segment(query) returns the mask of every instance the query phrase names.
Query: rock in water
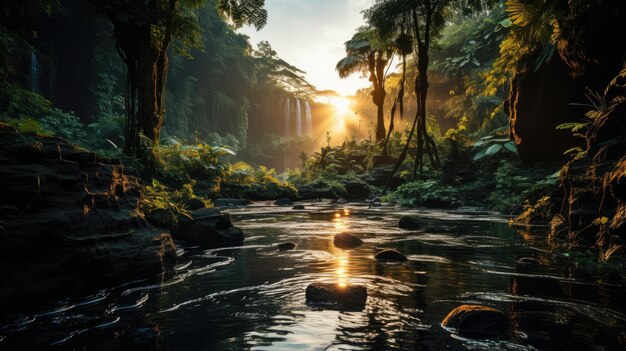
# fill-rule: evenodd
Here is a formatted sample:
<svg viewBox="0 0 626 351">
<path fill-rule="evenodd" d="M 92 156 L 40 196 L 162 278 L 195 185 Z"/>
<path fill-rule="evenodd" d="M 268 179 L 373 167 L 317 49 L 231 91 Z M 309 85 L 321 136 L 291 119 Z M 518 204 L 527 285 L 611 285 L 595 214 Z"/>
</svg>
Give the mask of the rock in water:
<svg viewBox="0 0 626 351">
<path fill-rule="evenodd" d="M 376 254 L 375 257 L 376 260 L 382 262 L 403 262 L 407 261 L 407 257 L 398 251 L 396 250 L 390 249 L 386 249 Z"/>
<path fill-rule="evenodd" d="M 417 230 L 421 229 L 425 226 L 424 221 L 423 219 L 417 216 L 403 216 L 399 221 L 399 228 L 403 229 L 412 230 Z"/>
<path fill-rule="evenodd" d="M 277 245 L 278 250 L 281 251 L 287 251 L 292 250 L 296 248 L 296 244 L 291 242 L 284 242 L 286 243 L 281 243 Z"/>
<path fill-rule="evenodd" d="M 335 234 L 333 242 L 336 247 L 347 250 L 354 248 L 363 244 L 363 241 L 357 237 L 353 235 L 345 233 Z"/>
<path fill-rule="evenodd" d="M 317 282 L 309 285 L 306 289 L 306 299 L 307 303 L 315 306 L 335 308 L 343 310 L 354 310 L 358 311 L 362 310 L 365 306 L 367 298 L 367 290 L 364 286 L 358 285 L 343 285 L 335 283 L 323 283 Z"/>
<path fill-rule="evenodd" d="M 283 199 L 279 199 L 273 202 L 273 205 L 280 206 L 293 206 L 294 204 L 295 203 L 291 200 L 287 198 L 281 198 Z"/>
<path fill-rule="evenodd" d="M 507 316 L 502 312 L 496 309 L 484 306 L 476 305 L 462 305 L 451 311 L 444 319 L 441 324 L 445 328 L 453 329 L 460 336 L 472 338 L 488 338 L 505 336 L 511 328 L 511 323 Z"/>
<path fill-rule="evenodd" d="M 305 206 L 303 205 L 295 205 L 291 208 L 294 210 L 304 210 L 305 208 Z"/>
<path fill-rule="evenodd" d="M 206 208 L 192 212 L 192 220 L 183 223 L 176 230 L 172 231 L 174 238 L 191 242 L 209 245 L 224 245 L 240 243 L 244 241 L 244 236 L 242 230 L 233 226 L 229 213 L 222 213 L 218 208 Z"/>
<path fill-rule="evenodd" d="M 377 198 L 372 199 L 370 203 L 371 206 L 376 207 L 380 206 L 382 205 L 382 201 L 381 201 L 380 197 L 375 197 Z"/>
<path fill-rule="evenodd" d="M 214 205 L 217 207 L 223 208 L 232 207 L 240 207 L 248 205 L 250 201 L 246 199 L 224 198 L 219 198 L 214 200 Z"/>
</svg>

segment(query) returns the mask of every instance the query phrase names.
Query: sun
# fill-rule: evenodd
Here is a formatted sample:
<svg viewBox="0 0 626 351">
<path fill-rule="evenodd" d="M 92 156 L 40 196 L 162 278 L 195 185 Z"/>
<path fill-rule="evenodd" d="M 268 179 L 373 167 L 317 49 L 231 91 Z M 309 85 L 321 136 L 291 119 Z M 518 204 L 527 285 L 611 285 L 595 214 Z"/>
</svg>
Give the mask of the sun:
<svg viewBox="0 0 626 351">
<path fill-rule="evenodd" d="M 330 104 L 333 106 L 335 111 L 337 115 L 343 116 L 347 114 L 351 111 L 350 109 L 351 101 L 348 99 L 344 97 L 336 96 L 338 97 L 333 97 L 329 99 Z"/>
</svg>

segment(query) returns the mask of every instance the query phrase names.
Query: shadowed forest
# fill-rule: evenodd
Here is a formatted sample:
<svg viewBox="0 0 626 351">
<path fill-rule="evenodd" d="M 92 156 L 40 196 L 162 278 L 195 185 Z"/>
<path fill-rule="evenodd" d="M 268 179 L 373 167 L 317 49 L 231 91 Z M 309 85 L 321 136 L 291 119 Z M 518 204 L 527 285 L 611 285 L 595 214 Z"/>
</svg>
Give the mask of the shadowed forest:
<svg viewBox="0 0 626 351">
<path fill-rule="evenodd" d="M 0 309 L 0 349 L 393 350 L 616 350 L 626 348 L 626 42 L 623 33 L 626 3 L 619 0 L 361 0 L 357 1 L 201 0 L 11 0 L 0 3 Z"/>
</svg>

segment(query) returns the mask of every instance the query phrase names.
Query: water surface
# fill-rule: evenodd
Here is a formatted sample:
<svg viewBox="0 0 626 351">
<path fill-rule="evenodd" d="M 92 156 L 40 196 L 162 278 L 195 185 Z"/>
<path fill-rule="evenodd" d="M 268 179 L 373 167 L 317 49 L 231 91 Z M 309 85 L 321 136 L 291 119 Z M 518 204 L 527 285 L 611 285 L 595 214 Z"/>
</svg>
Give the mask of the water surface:
<svg viewBox="0 0 626 351">
<path fill-rule="evenodd" d="M 245 230 L 246 240 L 243 246 L 216 249 L 179 245 L 181 257 L 175 271 L 158 278 L 130 282 L 98 291 L 74 292 L 64 300 L 44 302 L 46 309 L 2 317 L 0 327 L 0 349 L 157 349 L 254 350 L 530 350 L 537 349 L 556 350 L 619 349 L 626 346 L 626 281 L 620 272 L 588 272 L 578 269 L 565 257 L 551 252 L 540 238 L 520 235 L 508 227 L 505 218 L 486 212 L 466 211 L 407 210 L 387 207 L 372 209 L 357 205 L 333 207 L 327 203 L 306 204 L 305 212 L 260 205 L 229 211 L 237 225 Z M 441 328 L 440 322 L 450 310 L 467 302 L 499 308 L 513 319 L 515 330 L 509 337 L 496 340 L 466 340 Z M 306 306 L 305 286 L 316 281 L 366 285 L 369 295 L 364 311 L 337 311 Z M 398 249 L 409 257 L 407 264 L 393 265 L 376 263 L 374 253 L 387 248 Z M 366 242 L 352 251 L 333 247 L 332 238 L 335 233 L 352 233 Z M 408 231 L 397 228 L 398 219 L 405 214 L 417 214 L 430 223 L 425 230 Z M 533 257 L 543 261 L 544 266 L 529 266 L 516 263 L 520 257 Z M 288 241 L 298 244 L 294 251 L 278 251 L 275 245 Z M 332 209 L 332 215 L 311 215 Z"/>
</svg>

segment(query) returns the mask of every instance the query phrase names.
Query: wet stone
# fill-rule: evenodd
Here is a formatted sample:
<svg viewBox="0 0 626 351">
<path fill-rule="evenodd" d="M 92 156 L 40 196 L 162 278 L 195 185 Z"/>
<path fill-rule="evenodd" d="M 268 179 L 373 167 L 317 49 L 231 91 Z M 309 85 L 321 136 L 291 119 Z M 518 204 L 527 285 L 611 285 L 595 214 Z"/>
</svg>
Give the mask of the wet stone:
<svg viewBox="0 0 626 351">
<path fill-rule="evenodd" d="M 333 242 L 336 247 L 346 250 L 354 248 L 363 244 L 363 241 L 359 238 L 353 235 L 345 233 L 335 234 Z"/>
<path fill-rule="evenodd" d="M 286 243 L 281 243 L 277 245 L 277 249 L 280 251 L 287 251 L 292 250 L 296 248 L 296 244 L 291 242 L 284 242 Z"/>
<path fill-rule="evenodd" d="M 423 219 L 417 216 L 403 216 L 399 221 L 399 228 L 403 229 L 412 230 L 416 230 L 424 228 L 425 224 Z"/>
<path fill-rule="evenodd" d="M 291 208 L 294 210 L 304 210 L 305 208 L 305 206 L 303 205 L 295 205 Z"/>
<path fill-rule="evenodd" d="M 510 320 L 504 313 L 496 309 L 484 306 L 476 305 L 461 305 L 450 312 L 444 319 L 441 324 L 445 329 L 451 329 L 457 334 L 464 337 L 479 339 L 506 336 L 511 328 Z"/>
<path fill-rule="evenodd" d="M 403 262 L 407 261 L 407 257 L 398 251 L 396 250 L 391 249 L 388 249 L 381 251 L 375 255 L 375 259 L 378 261 L 383 262 Z"/>
<path fill-rule="evenodd" d="M 189 210 L 193 211 L 204 208 L 205 206 L 204 202 L 199 198 L 195 197 L 196 198 L 191 198 L 187 200 L 186 205 Z"/>
<path fill-rule="evenodd" d="M 317 282 L 309 285 L 306 289 L 306 298 L 307 304 L 317 307 L 321 307 L 335 309 L 361 311 L 365 306 L 368 294 L 367 290 L 364 286 L 358 285 L 343 285 L 335 283 L 325 283 Z"/>
<path fill-rule="evenodd" d="M 283 199 L 279 199 L 273 202 L 273 205 L 280 206 L 293 206 L 294 204 L 295 203 L 291 200 L 287 198 L 281 198 Z"/>
</svg>

